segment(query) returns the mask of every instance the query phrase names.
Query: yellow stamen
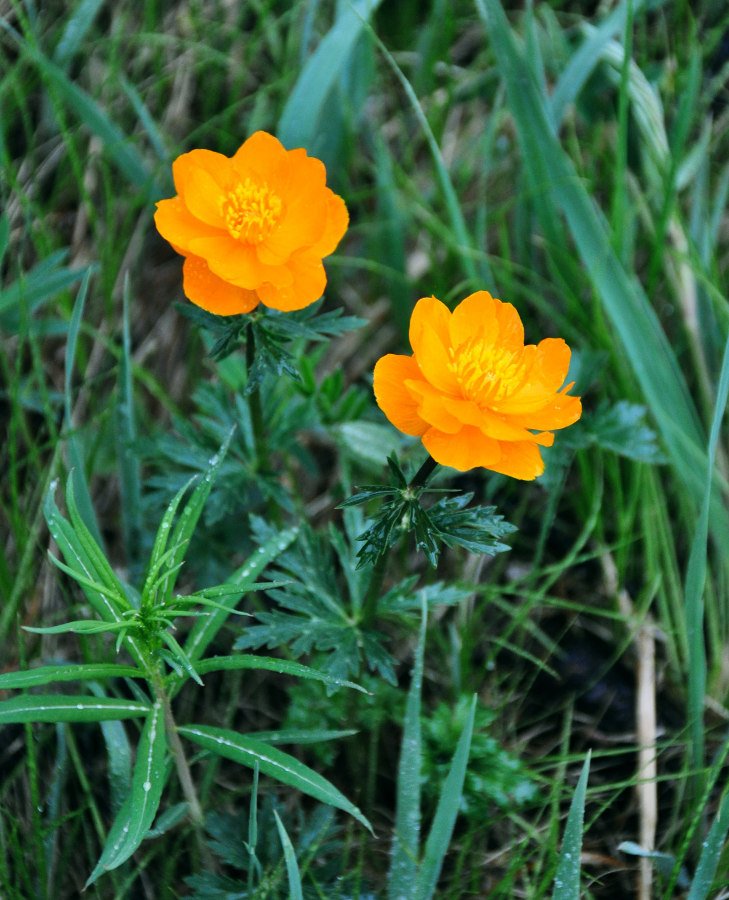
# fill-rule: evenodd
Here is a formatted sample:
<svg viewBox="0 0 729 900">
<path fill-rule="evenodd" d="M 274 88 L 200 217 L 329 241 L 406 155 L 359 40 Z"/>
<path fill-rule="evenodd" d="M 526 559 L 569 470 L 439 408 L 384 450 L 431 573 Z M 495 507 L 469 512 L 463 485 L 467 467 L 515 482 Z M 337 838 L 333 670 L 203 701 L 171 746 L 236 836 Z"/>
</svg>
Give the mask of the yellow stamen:
<svg viewBox="0 0 729 900">
<path fill-rule="evenodd" d="M 242 184 L 238 184 L 221 198 L 220 207 L 229 233 L 233 238 L 256 244 L 260 243 L 268 237 L 278 224 L 282 210 L 282 201 L 267 184 L 256 184 L 249 176 Z"/>
<path fill-rule="evenodd" d="M 523 383 L 526 374 L 522 353 L 504 348 L 482 338 L 472 338 L 449 350 L 450 359 L 449 366 L 459 385 L 463 397 L 484 406 L 494 406 L 516 391 Z"/>
</svg>

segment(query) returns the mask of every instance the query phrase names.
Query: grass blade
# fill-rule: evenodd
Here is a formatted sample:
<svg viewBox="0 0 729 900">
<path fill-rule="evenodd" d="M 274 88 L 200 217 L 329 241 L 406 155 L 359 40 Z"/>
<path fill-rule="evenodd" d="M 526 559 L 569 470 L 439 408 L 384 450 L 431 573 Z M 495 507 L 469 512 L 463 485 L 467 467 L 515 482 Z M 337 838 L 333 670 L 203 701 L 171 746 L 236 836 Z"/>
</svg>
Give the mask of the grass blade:
<svg viewBox="0 0 729 900">
<path fill-rule="evenodd" d="M 388 882 L 388 900 L 400 900 L 413 896 L 418 876 L 419 843 L 420 835 L 420 787 L 422 746 L 420 713 L 427 617 L 427 606 L 425 598 L 421 593 L 421 623 L 410 688 L 407 699 L 397 780 L 396 814 Z"/>
<path fill-rule="evenodd" d="M 93 507 L 85 474 L 85 468 L 78 435 L 75 431 L 75 425 L 72 414 L 72 382 L 78 336 L 80 330 L 91 273 L 86 272 L 77 295 L 68 329 L 65 359 L 64 376 L 65 425 L 67 433 L 68 457 L 70 473 L 69 480 L 69 487 L 73 484 L 81 517 L 99 547 L 103 547 L 103 542 Z"/>
<path fill-rule="evenodd" d="M 63 68 L 69 63 L 79 49 L 105 0 L 81 0 L 69 17 L 59 40 L 53 53 L 53 61 L 59 66 Z"/>
<path fill-rule="evenodd" d="M 476 0 L 477 8 L 489 31 L 506 84 L 511 109 L 519 132 L 524 161 L 533 189 L 560 208 L 566 219 L 573 239 L 596 292 L 620 338 L 644 395 L 656 420 L 677 473 L 698 504 L 705 488 L 701 474 L 706 468 L 706 457 L 703 449 L 704 439 L 696 410 L 671 347 L 657 317 L 636 277 L 628 275 L 613 250 L 604 218 L 586 190 L 552 130 L 538 87 L 524 73 L 530 70 L 498 0 Z M 724 536 L 729 526 L 726 510 L 717 503 L 712 507 L 711 524 L 715 534 Z"/>
<path fill-rule="evenodd" d="M 719 864 L 724 843 L 729 831 L 729 787 L 724 792 L 719 810 L 707 837 L 702 846 L 702 850 L 687 900 L 706 900 L 713 883 Z"/>
<path fill-rule="evenodd" d="M 121 509 L 127 561 L 132 573 L 136 576 L 140 561 L 142 526 L 141 497 L 141 480 L 139 460 L 132 449 L 136 436 L 134 416 L 134 402 L 131 373 L 132 369 L 131 351 L 129 279 L 127 274 L 124 281 L 123 300 L 123 332 L 114 420 L 120 483 Z"/>
<path fill-rule="evenodd" d="M 625 31 L 629 8 L 634 18 L 645 4 L 647 0 L 624 0 L 590 35 L 573 55 L 561 75 L 551 96 L 551 118 L 557 128 L 560 124 L 569 105 L 573 103 L 600 60 L 602 51 L 617 34 Z"/>
<path fill-rule="evenodd" d="M 0 23 L 16 41 L 24 54 L 37 67 L 42 78 L 53 94 L 74 112 L 87 128 L 101 139 L 114 163 L 127 180 L 140 190 L 140 194 L 151 201 L 162 193 L 154 182 L 147 168 L 127 137 L 112 121 L 100 105 L 88 94 L 74 83 L 58 65 L 49 59 L 37 48 L 25 40 L 10 26 L 0 18 Z"/>
<path fill-rule="evenodd" d="M 257 761 L 262 772 L 324 803 L 347 812 L 372 831 L 370 824 L 358 808 L 354 805 L 336 788 L 319 774 L 290 755 L 264 743 L 229 730 L 200 725 L 178 727 L 179 733 L 213 753 L 230 759 L 252 769 Z"/>
<path fill-rule="evenodd" d="M 277 130 L 278 137 L 287 148 L 304 147 L 312 154 L 318 155 L 320 136 L 326 134 L 326 128 L 322 128 L 322 115 L 331 92 L 340 76 L 345 69 L 365 23 L 379 4 L 380 0 L 355 0 L 352 4 L 343 5 L 336 21 L 307 62 L 297 81 L 283 111 Z"/>
<path fill-rule="evenodd" d="M 586 790 L 590 764 L 591 752 L 588 753 L 572 799 L 566 824 L 554 885 L 553 900 L 580 900 L 580 862 Z"/>
<path fill-rule="evenodd" d="M 287 871 L 289 887 L 289 896 L 290 900 L 303 900 L 301 880 L 295 853 L 293 846 L 276 810 L 274 810 L 274 815 L 279 836 L 282 844 Z"/>
<path fill-rule="evenodd" d="M 685 585 L 685 600 L 688 646 L 688 681 L 689 728 L 692 748 L 691 759 L 693 768 L 698 769 L 704 766 L 704 739 L 703 718 L 704 698 L 706 687 L 706 650 L 704 636 L 704 593 L 707 565 L 707 542 L 716 449 L 729 391 L 729 339 L 725 347 L 708 446 L 708 458 L 705 473 L 704 495 L 691 547 Z"/>
<path fill-rule="evenodd" d="M 476 696 L 474 695 L 468 717 L 465 723 L 454 754 L 449 772 L 441 791 L 434 820 L 427 840 L 423 859 L 418 874 L 416 896 L 419 900 L 431 900 L 435 892 L 443 861 L 449 845 L 460 806 L 470 749 L 475 714 Z"/>
</svg>

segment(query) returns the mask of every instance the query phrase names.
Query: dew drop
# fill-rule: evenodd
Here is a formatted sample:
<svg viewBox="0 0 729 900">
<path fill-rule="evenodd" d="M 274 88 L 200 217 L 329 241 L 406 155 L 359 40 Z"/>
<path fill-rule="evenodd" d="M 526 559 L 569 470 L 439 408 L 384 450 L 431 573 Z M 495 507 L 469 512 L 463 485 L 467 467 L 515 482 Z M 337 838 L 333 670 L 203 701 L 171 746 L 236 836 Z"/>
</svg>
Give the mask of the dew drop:
<svg viewBox="0 0 729 900">
<path fill-rule="evenodd" d="M 143 784 L 143 788 L 145 792 L 148 792 L 151 788 L 151 783 L 148 781 Z"/>
</svg>

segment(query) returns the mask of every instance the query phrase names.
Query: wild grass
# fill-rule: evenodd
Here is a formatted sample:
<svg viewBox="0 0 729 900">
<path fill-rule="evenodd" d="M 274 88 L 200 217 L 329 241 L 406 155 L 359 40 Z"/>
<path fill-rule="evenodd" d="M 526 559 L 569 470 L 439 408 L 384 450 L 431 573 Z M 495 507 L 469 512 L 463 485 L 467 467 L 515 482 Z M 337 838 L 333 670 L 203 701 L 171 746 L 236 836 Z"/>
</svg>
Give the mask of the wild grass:
<svg viewBox="0 0 729 900">
<path fill-rule="evenodd" d="M 177 720 L 291 738 L 296 759 L 320 772 L 362 809 L 376 833 L 266 777 L 199 754 L 191 764 L 208 831 L 198 840 L 172 778 L 151 835 L 128 861 L 87 888 L 89 897 L 393 897 L 492 898 L 724 897 L 729 889 L 727 773 L 729 578 L 727 491 L 727 265 L 729 15 L 720 5 L 627 1 L 607 6 L 566 2 L 509 7 L 495 0 L 306 2 L 36 2 L 13 0 L 0 6 L 0 418 L 0 659 L 3 673 L 49 665 L 116 661 L 113 644 L 95 635 L 39 635 L 23 630 L 89 615 L 82 591 L 47 560 L 54 548 L 43 513 L 52 481 L 71 477 L 80 515 L 122 583 L 140 584 L 164 508 L 191 474 L 202 472 L 234 423 L 238 427 L 179 576 L 190 592 L 225 579 L 253 550 L 247 516 L 267 513 L 261 486 L 251 479 L 252 425 L 240 391 L 247 375 L 241 354 L 213 363 L 210 335 L 183 314 L 179 259 L 153 230 L 154 201 L 173 195 L 170 161 L 195 146 L 230 154 L 259 127 L 321 158 L 352 216 L 349 233 L 329 261 L 325 307 L 369 322 L 326 343 L 295 346 L 303 383 L 268 381 L 266 416 L 273 451 L 287 461 L 285 525 L 301 518 L 312 527 L 311 547 L 330 546 L 329 528 L 341 535 L 331 565 L 355 596 L 363 586 L 348 567 L 359 520 L 335 508 L 359 485 L 384 479 L 389 448 L 416 462 L 418 450 L 386 428 L 371 393 L 371 367 L 385 351 L 407 352 L 407 324 L 417 298 L 434 295 L 450 305 L 482 288 L 519 308 L 529 341 L 558 334 L 574 349 L 573 375 L 586 410 L 579 425 L 558 435 L 542 480 L 526 484 L 477 470 L 438 483 L 471 491 L 517 526 L 509 552 L 487 560 L 454 549 L 442 555 L 436 578 L 460 593 L 431 611 L 419 637 L 419 603 L 386 625 L 395 683 L 362 668 L 366 696 L 258 671 L 207 673 L 204 699 L 187 688 L 175 698 Z M 0 725 L 0 897 L 75 898 L 96 864 L 123 796 L 142 727 L 128 722 Z M 385 588 L 412 574 L 429 578 L 422 556 L 402 547 Z M 214 652 L 226 654 L 245 626 L 225 626 Z M 641 743 L 657 767 L 646 791 L 638 753 Z M 247 599 L 249 614 L 268 609 L 264 594 Z M 329 655 L 316 649 L 302 661 L 325 668 Z M 448 730 L 437 713 L 460 704 Z M 640 730 L 654 704 L 657 730 Z M 473 728 L 469 763 L 460 739 Z M 290 646 L 270 651 L 291 663 Z M 502 798 L 518 784 L 525 798 Z"/>
</svg>

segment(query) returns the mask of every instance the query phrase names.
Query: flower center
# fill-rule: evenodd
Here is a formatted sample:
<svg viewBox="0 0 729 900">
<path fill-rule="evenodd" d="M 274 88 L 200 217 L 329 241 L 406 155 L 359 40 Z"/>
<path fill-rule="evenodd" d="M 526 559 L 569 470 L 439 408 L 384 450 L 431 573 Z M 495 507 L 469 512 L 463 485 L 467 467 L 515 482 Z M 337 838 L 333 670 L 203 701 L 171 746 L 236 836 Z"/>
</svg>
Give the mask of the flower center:
<svg viewBox="0 0 729 900">
<path fill-rule="evenodd" d="M 482 405 L 494 405 L 513 393 L 522 385 L 525 373 L 521 353 L 498 346 L 481 338 L 472 338 L 449 350 L 450 359 L 449 368 L 457 380 L 463 397 Z"/>
<path fill-rule="evenodd" d="M 244 182 L 238 184 L 220 199 L 221 213 L 224 219 L 229 233 L 233 238 L 255 244 L 260 243 L 266 239 L 278 224 L 282 210 L 282 201 L 266 184 L 258 185 L 247 176 Z"/>
</svg>

